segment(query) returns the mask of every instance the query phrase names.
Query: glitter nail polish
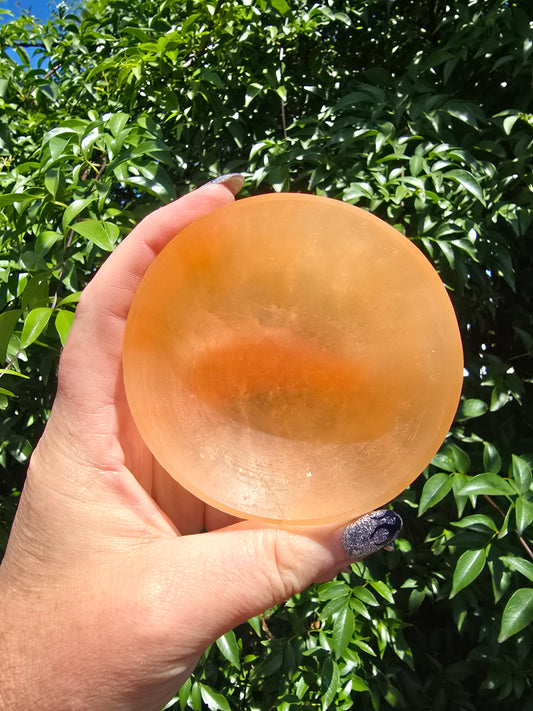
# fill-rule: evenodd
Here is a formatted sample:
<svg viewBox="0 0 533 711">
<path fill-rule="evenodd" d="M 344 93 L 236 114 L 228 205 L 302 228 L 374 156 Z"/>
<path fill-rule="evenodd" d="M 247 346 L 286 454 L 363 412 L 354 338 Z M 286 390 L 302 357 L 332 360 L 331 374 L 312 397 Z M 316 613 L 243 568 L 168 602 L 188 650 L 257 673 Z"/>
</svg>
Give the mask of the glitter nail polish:
<svg viewBox="0 0 533 711">
<path fill-rule="evenodd" d="M 363 516 L 347 526 L 343 536 L 343 545 L 350 558 L 357 560 L 364 558 L 379 550 L 388 546 L 397 538 L 402 529 L 403 522 L 400 516 L 393 511 L 386 509 L 380 509 Z"/>
</svg>

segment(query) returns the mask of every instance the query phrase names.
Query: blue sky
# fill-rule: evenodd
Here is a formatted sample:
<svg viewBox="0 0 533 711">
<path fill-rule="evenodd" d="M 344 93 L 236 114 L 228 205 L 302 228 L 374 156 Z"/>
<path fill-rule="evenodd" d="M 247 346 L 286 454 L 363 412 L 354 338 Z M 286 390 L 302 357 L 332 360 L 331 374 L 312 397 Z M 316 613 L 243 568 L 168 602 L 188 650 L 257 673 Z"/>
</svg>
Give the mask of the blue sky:
<svg viewBox="0 0 533 711">
<path fill-rule="evenodd" d="M 50 14 L 51 7 L 55 6 L 56 2 L 53 0 L 3 0 L 0 4 L 1 9 L 9 10 L 14 13 L 15 17 L 21 15 L 21 8 L 30 10 L 30 12 L 40 20 L 46 20 Z"/>
</svg>

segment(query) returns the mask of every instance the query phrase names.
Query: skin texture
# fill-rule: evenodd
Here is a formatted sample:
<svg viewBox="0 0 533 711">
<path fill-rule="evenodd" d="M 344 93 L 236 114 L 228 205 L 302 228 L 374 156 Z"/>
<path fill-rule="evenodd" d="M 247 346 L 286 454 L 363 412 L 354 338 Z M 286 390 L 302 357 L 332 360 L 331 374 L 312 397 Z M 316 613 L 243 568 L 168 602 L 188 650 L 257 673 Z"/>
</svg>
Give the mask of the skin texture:
<svg viewBox="0 0 533 711">
<path fill-rule="evenodd" d="M 239 521 L 208 507 L 184 490 L 157 465 L 140 439 L 128 409 L 122 381 L 121 354 L 124 326 L 132 298 L 146 269 L 168 241 L 194 219 L 234 199 L 230 188 L 221 183 L 208 185 L 155 212 L 141 222 L 108 259 L 83 294 L 60 365 L 58 391 L 50 420 L 33 456 L 6 555 L 0 569 L 0 707 L 5 710 L 38 708 L 42 711 L 62 709 L 160 710 L 192 671 L 202 651 L 222 633 L 315 582 L 330 579 L 350 562 L 342 543 L 343 529 L 324 527 L 290 531 Z"/>
</svg>

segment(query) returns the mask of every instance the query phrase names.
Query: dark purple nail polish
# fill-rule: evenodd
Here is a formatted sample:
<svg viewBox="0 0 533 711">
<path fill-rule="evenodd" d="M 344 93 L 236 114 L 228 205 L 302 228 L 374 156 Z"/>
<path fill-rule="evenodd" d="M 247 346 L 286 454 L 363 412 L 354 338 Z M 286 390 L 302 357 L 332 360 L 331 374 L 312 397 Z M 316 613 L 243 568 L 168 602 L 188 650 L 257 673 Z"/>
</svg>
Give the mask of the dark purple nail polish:
<svg viewBox="0 0 533 711">
<path fill-rule="evenodd" d="M 380 509 L 363 516 L 347 526 L 343 535 L 343 546 L 351 559 L 360 560 L 383 548 L 389 546 L 398 536 L 402 529 L 403 522 L 400 516 L 393 511 L 386 509 Z"/>
</svg>

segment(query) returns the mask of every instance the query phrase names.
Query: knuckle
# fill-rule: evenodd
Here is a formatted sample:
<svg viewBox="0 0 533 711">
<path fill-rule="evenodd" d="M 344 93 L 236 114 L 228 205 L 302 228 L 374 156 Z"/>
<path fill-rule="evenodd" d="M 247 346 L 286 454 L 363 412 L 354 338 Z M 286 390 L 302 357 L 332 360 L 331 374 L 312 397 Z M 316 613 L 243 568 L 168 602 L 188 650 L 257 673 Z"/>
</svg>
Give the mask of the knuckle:
<svg viewBox="0 0 533 711">
<path fill-rule="evenodd" d="M 311 582 L 309 575 L 310 563 L 309 554 L 302 538 L 277 529 L 270 538 L 268 559 L 270 560 L 269 573 L 269 581 L 272 597 L 275 603 L 282 602 L 303 589 Z"/>
</svg>

